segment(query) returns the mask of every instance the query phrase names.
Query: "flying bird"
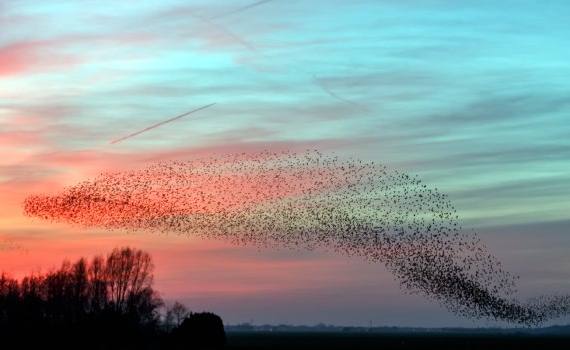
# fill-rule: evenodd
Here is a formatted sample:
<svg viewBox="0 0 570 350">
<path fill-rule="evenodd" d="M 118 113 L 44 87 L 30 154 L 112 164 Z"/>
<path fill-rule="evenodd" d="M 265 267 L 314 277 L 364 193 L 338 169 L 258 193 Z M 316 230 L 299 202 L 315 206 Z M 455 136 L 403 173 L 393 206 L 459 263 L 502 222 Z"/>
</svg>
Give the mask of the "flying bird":
<svg viewBox="0 0 570 350">
<path fill-rule="evenodd" d="M 182 114 L 174 117 L 152 125 L 141 130 L 111 141 L 110 144 L 116 144 L 125 140 L 133 137 L 156 128 L 168 123 L 169 123 L 182 118 L 199 111 L 203 110 L 212 106 L 217 103 L 211 103 L 201 107 Z"/>
</svg>

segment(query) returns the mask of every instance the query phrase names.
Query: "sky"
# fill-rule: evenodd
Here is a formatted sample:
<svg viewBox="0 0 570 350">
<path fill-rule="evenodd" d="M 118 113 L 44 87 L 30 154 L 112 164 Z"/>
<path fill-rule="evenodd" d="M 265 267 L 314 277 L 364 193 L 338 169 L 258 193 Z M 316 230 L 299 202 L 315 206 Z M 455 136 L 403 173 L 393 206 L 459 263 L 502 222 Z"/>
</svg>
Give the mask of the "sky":
<svg viewBox="0 0 570 350">
<path fill-rule="evenodd" d="M 117 246 L 129 245 L 151 252 L 156 264 L 156 286 L 166 300 L 182 300 L 192 309 L 217 311 L 227 323 L 251 322 L 258 323 L 430 326 L 468 326 L 497 325 L 489 321 L 467 321 L 420 297 L 403 293 L 391 275 L 381 266 L 320 251 L 262 250 L 174 235 L 97 231 L 38 221 L 22 215 L 22 201 L 30 194 L 55 192 L 107 170 L 139 169 L 158 160 L 175 160 L 244 151 L 315 149 L 376 162 L 413 174 L 450 196 L 466 228 L 477 231 L 506 268 L 520 276 L 520 296 L 570 292 L 570 204 L 570 63 L 569 1 L 352 0 L 192 1 L 54 1 L 0 0 L 0 269 L 16 276 L 57 267 L 62 260 L 104 253 Z M 214 106 L 115 144 L 109 142 L 185 112 L 214 102 Z"/>
</svg>

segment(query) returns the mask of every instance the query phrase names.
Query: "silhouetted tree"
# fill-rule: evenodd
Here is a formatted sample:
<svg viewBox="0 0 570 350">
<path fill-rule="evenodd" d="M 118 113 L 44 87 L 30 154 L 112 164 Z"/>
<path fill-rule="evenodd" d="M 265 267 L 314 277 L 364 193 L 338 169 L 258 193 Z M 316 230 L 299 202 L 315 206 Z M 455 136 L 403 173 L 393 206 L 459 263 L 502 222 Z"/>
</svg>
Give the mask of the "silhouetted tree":
<svg viewBox="0 0 570 350">
<path fill-rule="evenodd" d="M 163 326 L 166 332 L 170 333 L 174 328 L 176 326 L 174 313 L 172 312 L 172 308 L 167 308 L 165 316 L 163 322 Z"/>
<path fill-rule="evenodd" d="M 127 247 L 115 249 L 105 257 L 96 255 L 89 263 L 84 257 L 74 262 L 64 261 L 60 267 L 41 274 L 34 274 L 24 277 L 19 281 L 4 274 L 0 274 L 0 338 L 5 348 L 12 341 L 17 341 L 18 349 L 55 347 L 62 349 L 88 348 L 93 349 L 137 349 L 147 345 L 149 340 L 168 340 L 171 329 L 177 326 L 172 332 L 172 338 L 195 348 L 220 348 L 226 340 L 222 320 L 212 313 L 190 314 L 184 305 L 177 302 L 167 309 L 164 326 L 160 325 L 159 310 L 164 304 L 153 288 L 153 263 L 149 253 Z"/>
<path fill-rule="evenodd" d="M 154 267 L 150 255 L 142 251 L 128 248 L 114 249 L 112 253 L 107 257 L 106 266 L 106 277 L 110 301 L 117 312 L 127 312 L 133 305 L 140 303 L 140 296 L 148 293 L 151 288 L 153 277 L 152 272 Z"/>
<path fill-rule="evenodd" d="M 174 331 L 173 335 L 179 348 L 196 349 L 222 349 L 225 345 L 226 341 L 226 337 L 222 319 L 213 313 L 203 312 L 201 313 L 190 313 Z"/>
<path fill-rule="evenodd" d="M 99 313 L 105 309 L 109 302 L 107 288 L 107 281 L 105 267 L 105 261 L 102 256 L 97 256 L 93 258 L 87 270 L 88 280 L 88 297 L 89 303 L 88 307 L 91 312 L 95 313 Z"/>
<path fill-rule="evenodd" d="M 68 338 L 72 336 L 79 337 L 86 334 L 97 335 L 96 341 L 103 341 L 105 337 L 125 338 L 150 334 L 156 330 L 159 318 L 158 309 L 162 306 L 162 301 L 152 287 L 153 275 L 153 265 L 150 255 L 142 251 L 129 248 L 114 249 L 106 258 L 96 257 L 89 263 L 83 257 L 72 264 L 65 260 L 59 269 L 52 270 L 42 275 L 36 274 L 24 277 L 20 282 L 4 274 L 0 275 L 0 336 L 13 338 L 26 334 L 35 334 L 30 339 L 42 339 L 35 335 L 43 334 L 59 341 L 66 339 L 62 334 L 66 331 Z"/>
<path fill-rule="evenodd" d="M 168 314 L 168 312 L 172 313 L 173 318 L 175 322 L 176 327 L 179 327 L 183 321 L 188 315 L 188 310 L 184 304 L 177 302 L 175 302 L 171 308 L 167 311 Z"/>
<path fill-rule="evenodd" d="M 18 281 L 9 277 L 5 274 L 0 275 L 0 326 L 6 329 L 9 324 L 10 320 L 15 319 L 16 314 L 20 305 L 20 293 Z"/>
</svg>

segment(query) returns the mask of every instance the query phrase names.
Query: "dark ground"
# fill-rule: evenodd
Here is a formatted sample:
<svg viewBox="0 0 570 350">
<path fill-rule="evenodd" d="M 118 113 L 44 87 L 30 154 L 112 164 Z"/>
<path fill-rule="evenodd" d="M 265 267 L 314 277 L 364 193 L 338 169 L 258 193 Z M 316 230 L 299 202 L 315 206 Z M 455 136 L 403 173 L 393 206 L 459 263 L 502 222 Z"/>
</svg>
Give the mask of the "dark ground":
<svg viewBox="0 0 570 350">
<path fill-rule="evenodd" d="M 227 332 L 227 349 L 242 349 L 261 350 L 270 349 L 274 350 L 321 349 L 345 349 L 349 350 L 364 349 L 394 349 L 403 350 L 411 349 L 468 350 L 482 349 L 489 350 L 518 350 L 523 349 L 554 350 L 559 349 L 570 350 L 570 335 L 521 335 L 511 334 L 507 335 L 455 334 L 394 334 L 325 332 L 327 333 L 289 332 Z"/>
</svg>

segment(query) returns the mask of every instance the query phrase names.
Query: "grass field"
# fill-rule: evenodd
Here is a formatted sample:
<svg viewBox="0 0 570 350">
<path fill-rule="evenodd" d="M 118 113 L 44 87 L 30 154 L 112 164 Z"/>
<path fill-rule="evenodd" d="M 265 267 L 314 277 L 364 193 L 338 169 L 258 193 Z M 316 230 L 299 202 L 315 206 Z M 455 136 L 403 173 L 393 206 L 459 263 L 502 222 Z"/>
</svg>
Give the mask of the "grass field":
<svg viewBox="0 0 570 350">
<path fill-rule="evenodd" d="M 535 349 L 539 350 L 570 349 L 570 336 L 514 335 L 440 334 L 407 334 L 349 333 L 337 332 L 316 333 L 272 332 L 228 332 L 228 338 L 227 349 L 250 349 L 254 350 L 269 349 L 279 350 L 308 349 L 401 349 L 439 349 L 460 350 L 465 349 L 506 350 Z"/>
</svg>

